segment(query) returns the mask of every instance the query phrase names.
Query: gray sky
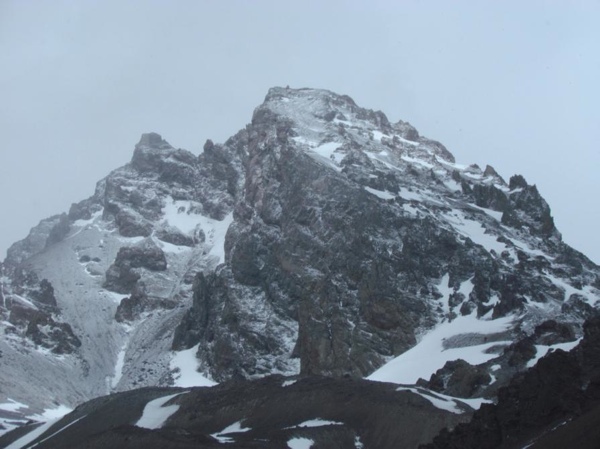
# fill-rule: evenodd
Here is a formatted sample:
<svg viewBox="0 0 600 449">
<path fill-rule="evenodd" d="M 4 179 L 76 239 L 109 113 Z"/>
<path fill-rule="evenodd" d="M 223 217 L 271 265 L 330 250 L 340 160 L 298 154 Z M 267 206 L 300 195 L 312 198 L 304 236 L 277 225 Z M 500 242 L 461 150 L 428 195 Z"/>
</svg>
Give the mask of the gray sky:
<svg viewBox="0 0 600 449">
<path fill-rule="evenodd" d="M 275 85 L 325 88 L 350 95 L 361 106 L 384 111 L 390 120 L 409 120 L 423 135 L 443 142 L 460 162 L 494 166 L 506 179 L 518 172 L 537 186 L 550 205 L 564 240 L 600 264 L 599 209 L 597 195 L 600 190 L 598 133 L 600 121 L 600 1 L 584 1 L 318 1 L 287 2 L 283 1 L 44 1 L 0 0 L 0 259 L 10 244 L 21 238 L 42 218 L 68 210 L 70 204 L 92 195 L 96 181 L 128 161 L 141 132 L 159 131 L 172 145 L 198 153 L 207 137 L 221 142 L 249 122 L 254 108 L 262 102 L 268 88 Z"/>
</svg>

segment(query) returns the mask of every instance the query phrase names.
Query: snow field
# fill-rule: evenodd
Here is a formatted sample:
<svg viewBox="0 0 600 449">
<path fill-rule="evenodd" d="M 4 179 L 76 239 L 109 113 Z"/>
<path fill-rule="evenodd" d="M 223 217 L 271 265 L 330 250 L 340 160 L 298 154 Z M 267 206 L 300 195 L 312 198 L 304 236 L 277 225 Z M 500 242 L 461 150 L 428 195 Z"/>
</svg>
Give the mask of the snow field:
<svg viewBox="0 0 600 449">
<path fill-rule="evenodd" d="M 201 228 L 204 232 L 206 237 L 206 244 L 210 246 L 209 254 L 216 256 L 221 264 L 224 260 L 225 251 L 224 248 L 225 236 L 230 225 L 233 221 L 233 212 L 229 213 L 222 221 L 215 220 L 195 212 L 194 211 L 194 203 L 190 201 L 174 200 L 168 197 L 162 211 L 164 216 L 163 221 L 176 228 L 185 234 L 192 234 L 197 228 Z M 167 250 L 171 249 L 174 252 L 172 248 L 168 244 L 164 246 Z"/>
<path fill-rule="evenodd" d="M 171 358 L 170 367 L 171 371 L 175 371 L 174 378 L 175 381 L 174 386 L 188 388 L 186 387 L 203 386 L 212 386 L 217 384 L 197 371 L 198 367 L 198 361 L 195 355 L 197 352 L 199 345 L 197 345 L 192 348 L 174 353 L 172 360 Z"/>
<path fill-rule="evenodd" d="M 515 317 L 510 316 L 493 320 L 480 320 L 474 314 L 467 316 L 460 316 L 450 322 L 441 323 L 422 337 L 417 345 L 395 358 L 367 377 L 368 380 L 405 384 L 415 384 L 419 378 L 427 379 L 447 362 L 453 360 L 462 359 L 473 365 L 481 364 L 495 357 L 495 355 L 484 352 L 491 347 L 500 344 L 507 344 L 511 342 L 495 342 L 457 348 L 444 349 L 444 342 L 447 338 L 463 334 L 471 333 L 485 335 L 501 332 L 509 328 Z"/>
<path fill-rule="evenodd" d="M 243 428 L 241 425 L 241 421 L 232 424 L 227 427 L 221 431 L 210 435 L 217 440 L 222 443 L 227 443 L 234 442 L 234 439 L 225 435 L 229 435 L 227 434 L 246 432 L 252 429 L 250 428 Z"/>
<path fill-rule="evenodd" d="M 73 410 L 63 405 L 60 405 L 52 409 L 46 409 L 42 414 L 29 417 L 37 421 L 47 421 L 35 429 L 24 435 L 5 448 L 8 449 L 21 449 L 25 447 L 44 433 L 67 414 Z M 60 429 L 45 439 L 47 439 L 57 434 L 79 420 L 77 420 Z M 38 446 L 36 444 L 30 447 Z"/>
<path fill-rule="evenodd" d="M 310 449 L 314 443 L 314 441 L 310 439 L 306 438 L 291 438 L 287 443 L 288 448 L 293 449 Z"/>
<path fill-rule="evenodd" d="M 170 417 L 179 409 L 179 405 L 172 405 L 164 406 L 164 404 L 173 398 L 185 393 L 178 393 L 162 397 L 148 402 L 143 411 L 142 417 L 134 424 L 138 427 L 150 429 L 160 429 L 168 419 Z"/>
</svg>

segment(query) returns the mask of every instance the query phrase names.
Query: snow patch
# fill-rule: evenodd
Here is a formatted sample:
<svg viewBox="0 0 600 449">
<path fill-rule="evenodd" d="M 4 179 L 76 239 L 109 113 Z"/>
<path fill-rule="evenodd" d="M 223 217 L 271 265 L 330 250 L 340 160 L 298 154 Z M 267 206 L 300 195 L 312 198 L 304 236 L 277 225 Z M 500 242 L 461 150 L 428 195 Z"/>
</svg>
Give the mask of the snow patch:
<svg viewBox="0 0 600 449">
<path fill-rule="evenodd" d="M 441 323 L 422 337 L 421 341 L 415 346 L 392 360 L 366 378 L 370 380 L 403 384 L 415 384 L 419 378 L 427 379 L 447 362 L 455 360 L 462 359 L 473 365 L 482 364 L 498 355 L 484 352 L 489 348 L 500 344 L 511 343 L 499 341 L 471 346 L 455 348 L 444 349 L 444 342 L 447 338 L 459 335 L 472 333 L 484 335 L 506 331 L 511 325 L 514 317 L 510 316 L 492 320 L 480 320 L 473 314 L 468 316 L 460 316 L 450 322 Z"/>
<path fill-rule="evenodd" d="M 202 386 L 213 386 L 217 383 L 197 371 L 198 367 L 198 361 L 195 354 L 197 353 L 199 344 L 190 349 L 176 352 L 170 362 L 170 370 L 175 371 L 174 376 L 175 386 L 187 388 L 187 387 Z"/>
<path fill-rule="evenodd" d="M 465 411 L 458 407 L 454 401 L 443 398 L 437 397 L 432 394 L 425 394 L 415 388 L 405 387 L 399 387 L 396 391 L 410 391 L 426 399 L 435 407 L 439 409 L 445 410 L 455 414 L 461 414 Z"/>
<path fill-rule="evenodd" d="M 442 215 L 450 225 L 460 234 L 471 239 L 475 243 L 484 247 L 489 252 L 493 250 L 498 254 L 501 254 L 506 248 L 505 244 L 497 241 L 497 237 L 494 235 L 486 233 L 486 229 L 478 222 L 467 218 L 458 210 L 453 211 Z"/>
<path fill-rule="evenodd" d="M 127 345 L 127 343 L 125 343 L 120 351 L 117 356 L 117 360 L 115 366 L 115 371 L 114 375 L 111 380 L 111 385 L 112 389 L 115 389 L 119 382 L 122 376 L 123 372 L 124 365 Z"/>
<path fill-rule="evenodd" d="M 386 200 L 395 198 L 395 195 L 391 193 L 386 191 L 382 191 L 378 190 L 368 187 L 365 186 L 364 189 L 370 193 L 382 199 Z"/>
<path fill-rule="evenodd" d="M 527 368 L 530 368 L 537 364 L 540 359 L 550 352 L 552 352 L 557 349 L 559 349 L 567 352 L 570 351 L 578 345 L 581 340 L 581 338 L 574 341 L 547 346 L 548 345 L 535 345 L 536 351 L 536 355 L 532 359 L 527 362 Z"/>
<path fill-rule="evenodd" d="M 584 298 L 585 302 L 592 306 L 594 306 L 599 299 L 597 295 L 597 289 L 595 294 L 593 287 L 589 286 L 584 286 L 581 290 L 574 287 L 569 284 L 564 280 L 556 277 L 549 274 L 545 274 L 545 277 L 549 279 L 552 283 L 564 291 L 564 297 L 563 301 L 568 301 L 572 294 L 578 294 Z"/>
<path fill-rule="evenodd" d="M 11 402 L 4 403 L 0 403 L 0 410 L 12 412 L 15 412 L 21 409 L 26 409 L 29 407 L 26 405 L 21 403 L 10 398 L 6 399 Z"/>
<path fill-rule="evenodd" d="M 30 417 L 29 418 L 39 421 L 46 421 L 46 422 L 7 446 L 6 449 L 20 449 L 25 447 L 44 433 L 73 409 L 63 405 L 58 405 L 57 407 L 44 410 L 41 414 L 37 414 Z M 63 430 L 69 426 L 64 426 L 61 430 Z M 61 431 L 60 430 L 53 434 L 53 435 Z M 74 424 L 72 423 L 68 425 Z"/>
<path fill-rule="evenodd" d="M 179 405 L 175 404 L 174 405 L 164 406 L 164 404 L 173 398 L 185 393 L 178 393 L 158 398 L 147 403 L 143 411 L 142 417 L 136 422 L 135 426 L 148 429 L 160 429 L 168 419 L 179 409 Z"/>
<path fill-rule="evenodd" d="M 291 438 L 287 443 L 288 448 L 293 449 L 310 449 L 314 443 L 314 441 L 310 439 L 306 438 Z"/>
<path fill-rule="evenodd" d="M 229 443 L 234 442 L 233 438 L 225 436 L 225 435 L 233 433 L 237 433 L 246 432 L 251 430 L 251 428 L 241 428 L 241 421 L 239 421 L 230 425 L 221 431 L 210 435 L 217 440 L 222 443 Z"/>
<path fill-rule="evenodd" d="M 334 425 L 345 425 L 343 424 L 345 423 L 326 420 L 324 420 L 317 418 L 318 419 L 308 420 L 294 426 L 287 428 L 309 428 L 325 426 Z"/>
<path fill-rule="evenodd" d="M 205 243 L 210 246 L 209 254 L 213 255 L 218 257 L 220 263 L 224 262 L 224 245 L 226 232 L 233 221 L 233 212 L 231 212 L 221 221 L 210 218 L 196 212 L 197 205 L 191 201 L 173 200 L 172 198 L 167 200 L 165 205 L 162 210 L 164 217 L 163 222 L 167 223 L 171 226 L 175 227 L 186 234 L 191 234 L 198 229 L 202 229 L 206 237 Z M 181 252 L 182 250 L 173 248 L 169 246 L 164 246 L 172 252 Z"/>
</svg>

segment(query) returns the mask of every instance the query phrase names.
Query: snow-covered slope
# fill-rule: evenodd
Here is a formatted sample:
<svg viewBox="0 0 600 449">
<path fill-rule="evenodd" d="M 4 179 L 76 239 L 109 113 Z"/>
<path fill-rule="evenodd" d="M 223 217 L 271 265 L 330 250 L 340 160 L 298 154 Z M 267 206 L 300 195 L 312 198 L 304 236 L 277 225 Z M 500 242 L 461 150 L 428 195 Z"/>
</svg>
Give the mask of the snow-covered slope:
<svg viewBox="0 0 600 449">
<path fill-rule="evenodd" d="M 348 97 L 323 90 L 273 88 L 255 111 L 251 123 L 222 145 L 208 141 L 200 156 L 172 147 L 157 134 L 143 134 L 130 163 L 99 181 L 94 196 L 72 206 L 69 213 L 43 220 L 25 239 L 14 244 L 2 266 L 0 306 L 0 418 L 16 419 L 58 407 L 73 407 L 85 399 L 142 386 L 207 384 L 239 377 L 252 378 L 267 375 L 350 375 L 404 384 L 418 382 L 437 391 L 438 396 L 489 397 L 514 373 L 524 369 L 550 348 L 575 344 L 584 319 L 596 313 L 600 296 L 600 268 L 562 242 L 544 198 L 519 175 L 506 182 L 492 168 L 458 164 L 444 145 L 420 135 L 408 122 L 391 123 L 383 113 L 360 108 Z"/>
</svg>

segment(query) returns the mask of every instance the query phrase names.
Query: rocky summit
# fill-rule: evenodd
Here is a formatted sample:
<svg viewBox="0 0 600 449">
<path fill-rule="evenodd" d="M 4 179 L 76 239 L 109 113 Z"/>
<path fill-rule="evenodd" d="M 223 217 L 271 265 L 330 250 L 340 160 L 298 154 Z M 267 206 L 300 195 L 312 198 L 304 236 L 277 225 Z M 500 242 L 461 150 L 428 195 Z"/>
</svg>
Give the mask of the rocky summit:
<svg viewBox="0 0 600 449">
<path fill-rule="evenodd" d="M 535 382 L 521 379 L 566 351 L 576 370 L 586 320 L 594 320 L 600 307 L 600 267 L 562 241 L 545 199 L 519 174 L 505 181 L 491 166 L 461 165 L 441 143 L 423 136 L 406 121 L 390 122 L 384 113 L 361 108 L 349 97 L 324 90 L 272 88 L 248 125 L 224 143 L 206 142 L 200 155 L 174 148 L 156 132 L 142 135 L 130 161 L 98 182 L 94 194 L 61 214 L 43 220 L 10 249 L 0 268 L 0 430 L 9 431 L 0 442 L 12 447 L 247 447 L 410 448 L 462 438 L 473 410 L 478 423 L 497 401 L 500 412 L 520 407 L 504 398 Z M 542 420 L 519 434 L 530 439 L 551 424 Z M 586 381 L 577 381 L 573 394 L 587 395 Z M 456 427 L 457 438 L 447 432 Z"/>
</svg>

